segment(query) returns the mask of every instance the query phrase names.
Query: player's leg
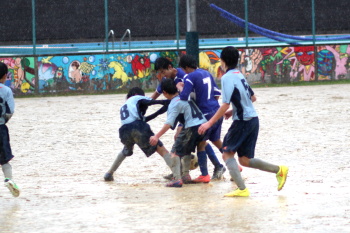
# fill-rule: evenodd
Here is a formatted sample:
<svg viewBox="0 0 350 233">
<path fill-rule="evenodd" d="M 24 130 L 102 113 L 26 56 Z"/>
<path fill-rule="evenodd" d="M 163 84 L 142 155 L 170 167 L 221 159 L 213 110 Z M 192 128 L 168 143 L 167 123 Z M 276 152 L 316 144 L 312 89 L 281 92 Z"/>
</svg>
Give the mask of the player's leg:
<svg viewBox="0 0 350 233">
<path fill-rule="evenodd" d="M 230 197 L 246 197 L 250 195 L 249 191 L 246 187 L 243 179 L 237 162 L 235 158 L 234 159 L 235 152 L 224 152 L 223 154 L 223 158 L 226 164 L 228 170 L 231 176 L 231 177 L 238 187 L 237 189 L 232 191 L 232 192 L 226 194 L 223 196 Z"/>
<path fill-rule="evenodd" d="M 213 175 L 211 179 L 214 180 L 220 180 L 226 170 L 226 169 L 220 162 L 213 149 L 210 145 L 211 144 L 207 144 L 205 150 L 208 157 L 214 166 L 214 170 Z M 208 139 L 222 152 L 222 142 L 220 138 L 221 136 L 221 129 L 222 127 L 223 117 L 218 121 L 208 130 L 207 135 Z M 211 117 L 212 116 L 208 116 L 208 118 Z"/>
<path fill-rule="evenodd" d="M 278 192 L 282 189 L 286 180 L 288 172 L 288 167 L 284 166 L 280 166 L 266 162 L 260 159 L 254 157 L 255 152 L 255 148 L 258 136 L 259 128 L 259 118 L 254 118 L 246 123 L 246 128 L 251 129 L 250 135 L 247 135 L 246 140 L 242 144 L 241 148 L 239 149 L 239 153 L 246 156 L 239 157 L 239 162 L 244 166 L 253 168 L 268 172 L 275 173 L 278 183 Z"/>
<path fill-rule="evenodd" d="M 250 196 L 249 191 L 246 187 L 244 182 L 237 162 L 234 156 L 241 146 L 244 141 L 245 137 L 244 132 L 245 134 L 245 125 L 243 121 L 234 121 L 228 130 L 228 131 L 224 138 L 223 143 L 223 159 L 229 172 L 231 177 L 238 187 L 237 189 L 229 193 L 224 195 L 228 197 L 243 196 Z M 241 156 L 240 154 L 237 155 Z"/>
<path fill-rule="evenodd" d="M 13 157 L 9 139 L 9 135 L 7 126 L 5 125 L 1 125 L 0 128 L 0 162 L 5 179 L 4 182 L 5 188 L 6 186 L 14 197 L 18 197 L 20 194 L 20 190 L 16 184 L 13 180 L 12 167 L 9 162 Z"/>
<path fill-rule="evenodd" d="M 123 149 L 117 156 L 115 160 L 109 170 L 105 173 L 104 178 L 105 181 L 113 181 L 114 179 L 113 174 L 119 167 L 127 156 L 124 155 L 125 152 L 122 152 L 125 150 Z"/>
<path fill-rule="evenodd" d="M 10 164 L 8 163 L 2 165 L 2 170 L 4 174 L 5 178 L 4 183 L 5 187 L 6 187 L 10 190 L 11 194 L 15 197 L 18 197 L 20 195 L 20 191 L 18 187 L 14 182 L 12 179 L 12 168 Z"/>
<path fill-rule="evenodd" d="M 210 175 L 208 174 L 207 163 L 207 156 L 205 151 L 206 141 L 200 141 L 197 147 L 197 152 L 198 162 L 201 173 L 201 175 L 195 179 L 194 178 L 193 182 L 198 183 L 209 183 L 210 181 Z"/>
<path fill-rule="evenodd" d="M 191 160 L 191 155 L 184 155 L 181 159 L 181 165 L 182 163 L 181 169 L 182 179 L 183 183 L 187 184 L 192 183 L 192 179 L 189 172 L 190 172 Z"/>
<path fill-rule="evenodd" d="M 119 130 L 119 135 L 121 142 L 124 146 L 123 149 L 117 156 L 109 170 L 105 173 L 104 178 L 105 181 L 112 181 L 114 180 L 113 173 L 116 171 L 127 156 L 132 156 L 135 142 L 136 139 L 137 141 L 141 134 L 142 133 L 138 132 L 138 126 L 136 121 L 132 123 L 121 126 Z"/>
<path fill-rule="evenodd" d="M 166 150 L 164 146 L 158 146 L 157 148 L 157 152 L 162 156 L 168 166 L 171 170 L 173 175 L 173 177 L 172 181 L 167 184 L 166 183 L 166 187 L 182 187 L 181 170 L 181 164 L 180 157 L 174 153 L 171 153 L 171 154 Z"/>
</svg>

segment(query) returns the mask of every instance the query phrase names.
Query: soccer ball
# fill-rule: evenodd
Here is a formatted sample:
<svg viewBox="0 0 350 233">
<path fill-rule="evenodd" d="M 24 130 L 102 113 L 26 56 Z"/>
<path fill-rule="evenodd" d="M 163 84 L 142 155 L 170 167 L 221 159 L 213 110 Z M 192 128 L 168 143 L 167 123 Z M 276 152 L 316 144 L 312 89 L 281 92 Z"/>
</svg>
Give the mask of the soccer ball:
<svg viewBox="0 0 350 233">
<path fill-rule="evenodd" d="M 196 154 L 191 154 L 191 157 L 190 170 L 196 170 L 194 169 L 198 168 L 199 164 L 198 166 L 198 158 Z"/>
</svg>

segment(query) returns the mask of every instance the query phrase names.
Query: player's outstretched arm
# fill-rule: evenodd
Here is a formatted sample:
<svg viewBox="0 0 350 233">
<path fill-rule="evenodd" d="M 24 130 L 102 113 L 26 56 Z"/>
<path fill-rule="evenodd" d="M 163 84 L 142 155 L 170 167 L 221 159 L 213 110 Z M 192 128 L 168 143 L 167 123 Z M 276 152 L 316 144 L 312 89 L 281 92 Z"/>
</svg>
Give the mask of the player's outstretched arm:
<svg viewBox="0 0 350 233">
<path fill-rule="evenodd" d="M 207 122 L 203 124 L 198 128 L 198 132 L 199 134 L 203 134 L 214 124 L 223 116 L 224 116 L 225 112 L 229 109 L 230 105 L 229 103 L 223 103 L 219 109 L 217 111 L 213 117 Z"/>
<path fill-rule="evenodd" d="M 164 124 L 164 125 L 160 131 L 155 135 L 150 137 L 150 141 L 149 141 L 152 146 L 155 146 L 158 142 L 160 137 L 166 133 L 169 129 L 171 126 L 167 124 Z"/>
</svg>

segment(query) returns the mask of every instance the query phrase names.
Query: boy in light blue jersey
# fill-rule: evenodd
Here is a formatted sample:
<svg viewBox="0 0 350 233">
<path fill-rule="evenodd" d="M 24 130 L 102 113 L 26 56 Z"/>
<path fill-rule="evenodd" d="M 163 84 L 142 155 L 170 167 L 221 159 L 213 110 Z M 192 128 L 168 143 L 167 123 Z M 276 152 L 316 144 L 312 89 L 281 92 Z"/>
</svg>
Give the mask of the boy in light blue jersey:
<svg viewBox="0 0 350 233">
<path fill-rule="evenodd" d="M 179 66 L 187 73 L 183 83 L 179 83 L 177 87 L 180 91 L 180 100 L 187 100 L 191 97 L 191 93 L 194 93 L 196 103 L 208 121 L 216 112 L 220 106 L 218 100 L 221 94 L 221 93 L 212 76 L 208 71 L 198 68 L 196 60 L 191 55 L 185 55 L 180 58 Z M 199 166 L 202 174 L 197 178 L 192 181 L 197 182 L 209 182 L 210 178 L 207 167 L 207 154 L 214 166 L 214 172 L 211 179 L 214 180 L 221 179 L 226 169 L 219 161 L 215 153 L 210 144 L 207 143 L 205 153 L 199 155 L 198 160 Z M 223 118 L 216 122 L 207 133 L 208 138 L 220 151 L 222 150 L 221 129 Z"/>
<path fill-rule="evenodd" d="M 176 84 L 183 81 L 186 74 L 181 68 L 174 68 L 174 67 L 170 60 L 164 57 L 158 57 L 154 63 L 155 69 L 157 73 L 157 77 L 160 82 L 164 79 L 173 79 Z M 184 183 L 188 183 L 192 182 L 189 172 L 190 171 L 191 155 L 186 155 L 181 158 L 182 163 L 181 164 L 181 172 Z M 155 92 L 151 96 L 152 99 L 157 99 L 163 92 L 161 85 L 161 83 L 159 83 Z M 180 133 L 181 135 L 182 126 L 180 123 L 177 127 L 176 132 L 174 136 L 174 140 Z M 173 173 L 168 175 L 164 176 L 165 179 L 172 180 L 173 178 Z M 158 113 L 156 113 L 151 116 L 152 118 L 156 117 Z"/>
<path fill-rule="evenodd" d="M 137 144 L 147 157 L 151 156 L 154 152 L 158 152 L 163 158 L 174 174 L 180 174 L 180 162 L 175 158 L 171 158 L 171 156 L 160 140 L 155 145 L 150 145 L 149 138 L 154 135 L 149 125 L 145 122 L 149 120 L 144 116 L 147 110 L 148 106 L 155 104 L 162 104 L 167 107 L 169 101 L 165 100 L 154 100 L 148 97 L 146 97 L 144 92 L 141 88 L 135 87 L 131 89 L 127 95 L 127 100 L 123 106 L 120 109 L 121 126 L 119 130 L 119 136 L 124 146 L 123 150 L 118 155 L 111 167 L 105 175 L 104 178 L 105 181 L 114 181 L 113 174 L 128 155 L 130 157 L 133 153 L 134 145 Z M 167 187 L 180 187 L 171 185 L 167 185 Z"/>
<path fill-rule="evenodd" d="M 191 154 L 193 152 L 197 149 L 197 153 L 203 153 L 205 149 L 205 135 L 198 135 L 198 127 L 203 123 L 207 121 L 204 116 L 200 110 L 193 101 L 182 101 L 178 95 L 178 92 L 174 80 L 170 79 L 166 79 L 161 82 L 164 96 L 171 101 L 168 107 L 167 114 L 167 119 L 164 125 L 160 131 L 155 135 L 150 138 L 150 144 L 155 146 L 158 142 L 160 137 L 166 133 L 170 128 L 175 126 L 178 120 L 183 124 L 183 128 L 180 134 L 176 137 L 174 145 L 171 152 L 172 153 L 172 157 L 176 158 Z M 183 182 L 181 177 L 177 177 L 174 173 L 174 177 L 172 183 L 174 185 L 182 185 Z"/>
<path fill-rule="evenodd" d="M 203 134 L 218 120 L 225 115 L 225 119 L 233 115 L 233 122 L 224 138 L 223 147 L 223 158 L 229 171 L 231 176 L 239 188 L 224 195 L 228 197 L 246 197 L 250 195 L 249 191 L 246 187 L 239 171 L 238 165 L 234 157 L 235 153 L 237 152 L 240 164 L 244 166 L 258 169 L 264 171 L 275 173 L 278 183 L 278 192 L 282 189 L 286 180 L 288 172 L 288 167 L 271 164 L 259 159 L 254 158 L 255 149 L 259 128 L 259 120 L 253 104 L 256 99 L 253 91 L 242 73 L 236 69 L 239 57 L 239 51 L 233 47 L 230 46 L 223 49 L 220 57 L 222 69 L 226 72 L 221 79 L 222 89 L 222 105 L 213 117 L 206 123 L 200 126 L 199 133 Z M 227 111 L 232 103 L 232 110 Z"/>
<path fill-rule="evenodd" d="M 14 112 L 15 104 L 12 91 L 9 87 L 5 86 L 4 84 L 6 80 L 8 72 L 8 68 L 4 63 L 0 62 L 0 112 L 1 110 L 0 119 L 0 164 L 5 177 L 5 185 L 10 191 L 14 197 L 18 197 L 20 195 L 20 191 L 17 185 L 14 183 L 12 175 L 12 167 L 9 162 L 13 157 L 11 148 L 10 144 L 10 140 L 8 128 L 6 124 L 12 116 Z"/>
</svg>

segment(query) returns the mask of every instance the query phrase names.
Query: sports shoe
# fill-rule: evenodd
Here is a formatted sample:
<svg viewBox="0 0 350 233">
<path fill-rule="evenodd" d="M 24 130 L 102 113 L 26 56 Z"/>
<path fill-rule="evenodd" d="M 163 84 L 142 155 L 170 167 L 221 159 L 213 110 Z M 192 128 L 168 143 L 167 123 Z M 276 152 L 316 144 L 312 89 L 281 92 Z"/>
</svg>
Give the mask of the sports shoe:
<svg viewBox="0 0 350 233">
<path fill-rule="evenodd" d="M 18 197 L 20 195 L 20 191 L 18 187 L 11 179 L 7 178 L 5 180 L 5 187 L 6 187 L 10 190 L 11 194 L 15 197 Z"/>
<path fill-rule="evenodd" d="M 184 175 L 183 177 L 182 175 L 182 180 L 184 184 L 189 184 L 193 183 L 193 182 L 190 175 Z"/>
<path fill-rule="evenodd" d="M 173 178 L 173 174 L 170 174 L 162 177 L 165 179 L 170 180 L 174 179 Z"/>
<path fill-rule="evenodd" d="M 223 165 L 222 167 L 215 167 L 214 170 L 213 175 L 211 179 L 212 180 L 221 180 L 224 173 L 225 173 L 226 169 Z"/>
<path fill-rule="evenodd" d="M 193 180 L 191 180 L 195 183 L 209 183 L 210 181 L 210 175 L 202 176 L 201 174 L 200 176 Z"/>
<path fill-rule="evenodd" d="M 175 180 L 175 179 L 173 180 L 165 185 L 167 186 L 165 187 L 176 187 L 178 188 L 182 187 L 183 183 L 181 179 Z"/>
<path fill-rule="evenodd" d="M 231 192 L 224 195 L 226 197 L 249 197 L 250 195 L 250 193 L 248 189 L 246 187 L 244 190 L 240 190 L 238 187 L 237 189 Z"/>
<path fill-rule="evenodd" d="M 114 178 L 112 173 L 106 173 L 104 176 L 104 180 L 107 181 L 114 181 Z"/>
<path fill-rule="evenodd" d="M 276 175 L 276 176 L 278 183 L 278 191 L 280 191 L 283 187 L 286 181 L 289 169 L 287 166 L 280 166 L 279 172 Z"/>
</svg>

